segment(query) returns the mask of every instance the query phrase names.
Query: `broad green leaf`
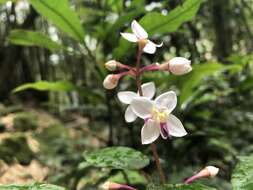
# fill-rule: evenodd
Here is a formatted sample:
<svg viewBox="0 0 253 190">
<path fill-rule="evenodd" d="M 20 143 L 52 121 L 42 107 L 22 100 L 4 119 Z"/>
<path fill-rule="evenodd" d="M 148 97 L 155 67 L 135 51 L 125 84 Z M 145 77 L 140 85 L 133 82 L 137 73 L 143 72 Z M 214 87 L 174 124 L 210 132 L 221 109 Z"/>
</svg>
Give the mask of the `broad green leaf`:
<svg viewBox="0 0 253 190">
<path fill-rule="evenodd" d="M 0 4 L 3 4 L 9 1 L 11 2 L 15 2 L 19 0 L 0 0 Z"/>
<path fill-rule="evenodd" d="M 106 148 L 91 152 L 87 153 L 83 153 L 86 160 L 91 166 L 100 167 L 107 167 L 117 169 L 140 169 L 148 165 L 149 164 L 149 160 L 147 156 L 143 155 L 142 153 L 131 148 L 125 147 L 108 147 L 110 148 Z"/>
<path fill-rule="evenodd" d="M 188 185 L 182 184 L 178 184 L 172 185 L 174 184 L 157 185 L 151 184 L 152 185 L 148 185 L 147 190 L 217 190 L 214 188 L 203 185 L 199 184 L 192 184 Z"/>
<path fill-rule="evenodd" d="M 181 103 L 182 107 L 185 107 L 185 105 L 193 92 L 195 87 L 196 87 L 207 77 L 216 73 L 222 71 L 227 67 L 223 65 L 218 63 L 206 63 L 208 64 L 195 65 L 193 68 L 192 72 L 184 76 L 180 79 L 183 83 L 180 93 L 180 105 Z"/>
<path fill-rule="evenodd" d="M 60 91 L 65 92 L 75 90 L 76 88 L 73 84 L 67 81 L 59 81 L 55 82 L 43 81 L 39 81 L 37 82 L 31 83 L 27 83 L 17 87 L 13 90 L 13 93 L 19 92 L 24 90 L 31 89 L 42 91 Z"/>
<path fill-rule="evenodd" d="M 239 157 L 239 162 L 236 166 L 234 171 L 232 175 L 232 184 L 233 190 L 252 190 L 253 188 L 253 155 L 249 156 L 243 156 Z"/>
<path fill-rule="evenodd" d="M 105 37 L 112 37 L 112 34 L 116 34 L 114 33 L 118 31 L 117 30 L 123 26 L 124 26 L 124 24 L 132 20 L 141 14 L 145 12 L 145 9 L 143 8 L 139 8 L 138 10 L 134 10 L 125 14 L 121 15 L 112 25 L 108 27 L 107 31 L 105 31 L 106 33 Z"/>
<path fill-rule="evenodd" d="M 171 32 L 175 32 L 183 23 L 189 21 L 193 19 L 199 9 L 200 6 L 203 1 L 204 0 L 186 0 L 183 4 L 178 6 L 174 9 L 170 11 L 168 15 L 164 15 L 160 13 L 156 12 L 152 12 L 145 15 L 140 21 L 141 25 L 145 28 L 150 35 L 158 34 L 162 34 Z"/>
<path fill-rule="evenodd" d="M 59 44 L 51 40 L 50 38 L 43 34 L 38 32 L 26 30 L 16 29 L 18 30 L 12 30 L 8 38 L 10 42 L 17 45 L 32 46 L 37 46 L 46 48 L 52 51 L 57 50 L 62 48 L 63 47 Z"/>
<path fill-rule="evenodd" d="M 157 34 L 161 35 L 167 33 L 174 32 L 185 22 L 192 20 L 196 14 L 203 0 L 186 0 L 183 4 L 178 6 L 174 9 L 170 11 L 168 15 L 164 15 L 160 13 L 156 12 L 152 12 L 148 13 L 143 17 L 139 20 L 140 23 L 145 29 L 151 37 L 155 34 Z M 113 53 L 116 58 L 120 58 L 127 52 L 130 47 L 130 43 L 123 39 L 120 39 L 119 47 L 116 48 Z"/>
<path fill-rule="evenodd" d="M 116 175 L 112 175 L 106 180 L 108 181 L 112 181 L 117 183 L 126 184 L 126 183 L 133 184 L 145 184 L 147 183 L 147 179 L 137 170 L 124 170 L 124 172 L 120 171 L 115 174 Z"/>
<path fill-rule="evenodd" d="M 83 40 L 84 35 L 84 31 L 83 29 L 79 18 L 75 11 L 71 8 L 68 0 L 29 0 L 29 1 L 36 10 L 37 12 L 50 21 L 63 31 L 76 40 L 82 42 Z"/>
<path fill-rule="evenodd" d="M 0 0 L 0 4 L 3 4 L 9 1 L 10 0 Z"/>
<path fill-rule="evenodd" d="M 0 190 L 67 190 L 66 188 L 54 185 L 48 184 L 32 183 L 34 184 L 20 185 L 2 185 L 0 186 Z"/>
</svg>

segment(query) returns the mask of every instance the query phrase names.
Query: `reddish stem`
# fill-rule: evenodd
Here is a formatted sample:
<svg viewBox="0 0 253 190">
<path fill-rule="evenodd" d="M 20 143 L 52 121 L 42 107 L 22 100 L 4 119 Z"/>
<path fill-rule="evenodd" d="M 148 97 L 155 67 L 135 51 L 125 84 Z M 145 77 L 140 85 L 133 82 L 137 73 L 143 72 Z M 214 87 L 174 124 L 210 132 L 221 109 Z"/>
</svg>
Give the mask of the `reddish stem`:
<svg viewBox="0 0 253 190">
<path fill-rule="evenodd" d="M 140 45 L 139 46 L 137 55 L 136 68 L 136 83 L 138 91 L 141 97 L 143 94 L 141 86 L 141 75 L 143 71 L 143 69 L 140 69 L 140 61 L 142 53 L 142 49 Z M 155 144 L 153 143 L 152 142 L 151 147 L 153 154 L 153 156 L 155 160 L 156 165 L 160 178 L 161 182 L 164 184 L 166 182 L 164 173 L 160 163 L 159 156 L 157 152 L 157 149 Z M 147 65 L 146 67 L 148 67 Z"/>
<path fill-rule="evenodd" d="M 197 174 L 189 178 L 183 183 L 188 184 L 189 184 L 198 179 L 202 177 Z"/>
<path fill-rule="evenodd" d="M 158 65 L 154 64 L 150 65 L 149 65 L 141 68 L 140 71 L 142 73 L 146 71 L 156 71 L 160 69 Z"/>
<path fill-rule="evenodd" d="M 121 63 L 117 63 L 117 66 L 122 69 L 132 70 L 131 69 L 133 68 L 129 66 Z"/>
</svg>

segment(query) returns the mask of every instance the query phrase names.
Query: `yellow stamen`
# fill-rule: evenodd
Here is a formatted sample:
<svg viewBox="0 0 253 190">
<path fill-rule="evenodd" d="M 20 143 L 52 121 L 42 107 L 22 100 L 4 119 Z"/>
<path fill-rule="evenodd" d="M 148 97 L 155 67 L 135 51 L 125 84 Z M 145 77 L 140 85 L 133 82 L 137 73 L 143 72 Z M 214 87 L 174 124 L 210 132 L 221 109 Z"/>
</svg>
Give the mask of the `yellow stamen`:
<svg viewBox="0 0 253 190">
<path fill-rule="evenodd" d="M 140 39 L 138 42 L 141 49 L 143 49 L 146 45 L 148 42 L 148 40 L 146 39 Z"/>
<path fill-rule="evenodd" d="M 155 108 L 153 108 L 152 113 L 152 118 L 156 121 L 160 123 L 166 123 L 168 117 L 168 113 L 166 109 L 164 110 L 159 110 Z"/>
</svg>

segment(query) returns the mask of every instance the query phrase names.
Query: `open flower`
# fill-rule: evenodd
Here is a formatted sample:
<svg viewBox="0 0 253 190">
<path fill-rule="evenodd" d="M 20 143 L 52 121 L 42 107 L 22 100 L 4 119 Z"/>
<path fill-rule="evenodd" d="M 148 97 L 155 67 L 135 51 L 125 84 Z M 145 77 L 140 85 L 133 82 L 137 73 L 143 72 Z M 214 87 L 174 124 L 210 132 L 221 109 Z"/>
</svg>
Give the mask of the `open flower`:
<svg viewBox="0 0 253 190">
<path fill-rule="evenodd" d="M 138 42 L 139 46 L 143 49 L 143 51 L 150 54 L 154 54 L 156 50 L 157 47 L 160 47 L 164 44 L 156 44 L 149 40 L 148 39 L 148 34 L 142 26 L 135 20 L 131 22 L 131 28 L 133 33 L 121 33 L 122 37 L 131 42 Z"/>
<path fill-rule="evenodd" d="M 177 97 L 174 91 L 169 91 L 164 93 L 159 96 L 153 101 L 145 97 L 137 97 L 132 100 L 131 107 L 135 114 L 139 117 L 145 120 L 145 123 L 141 131 L 142 144 L 149 144 L 156 140 L 161 133 L 162 138 L 166 139 L 170 136 L 181 137 L 186 135 L 187 133 L 179 119 L 171 113 L 176 106 L 177 102 Z"/>
<path fill-rule="evenodd" d="M 133 111 L 131 105 L 131 101 L 132 103 L 133 98 L 139 97 L 139 93 L 137 93 L 130 91 L 123 91 L 118 93 L 118 97 L 121 102 L 125 104 L 129 104 L 125 112 L 125 120 L 128 122 L 132 122 L 136 120 L 137 116 Z M 152 99 L 155 93 L 155 84 L 152 82 L 148 82 L 150 83 L 145 83 L 141 86 L 143 94 L 143 96 L 147 98 L 148 99 Z"/>
</svg>

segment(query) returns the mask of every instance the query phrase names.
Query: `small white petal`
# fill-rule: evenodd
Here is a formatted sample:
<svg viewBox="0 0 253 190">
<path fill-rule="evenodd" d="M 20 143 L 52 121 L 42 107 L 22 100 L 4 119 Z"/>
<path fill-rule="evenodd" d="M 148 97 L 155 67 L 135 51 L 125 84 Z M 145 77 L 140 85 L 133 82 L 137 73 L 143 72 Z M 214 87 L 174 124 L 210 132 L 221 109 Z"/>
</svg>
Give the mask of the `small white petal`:
<svg viewBox="0 0 253 190">
<path fill-rule="evenodd" d="M 145 39 L 148 38 L 148 35 L 144 28 L 135 20 L 131 23 L 131 27 L 133 32 L 137 37 L 137 38 L 141 39 Z"/>
<path fill-rule="evenodd" d="M 159 107 L 161 108 L 162 107 L 166 107 L 169 111 L 170 112 L 176 107 L 177 101 L 177 97 L 175 92 L 173 91 L 169 91 L 167 92 L 162 94 L 155 99 L 155 104 L 159 109 Z"/>
<path fill-rule="evenodd" d="M 149 118 L 150 117 L 153 106 L 153 102 L 147 98 L 145 97 L 137 97 L 139 98 L 134 98 L 132 101 L 131 106 L 135 114 L 139 117 L 143 119 Z"/>
<path fill-rule="evenodd" d="M 162 47 L 163 46 L 163 42 L 159 43 L 161 44 L 155 44 L 157 48 L 158 47 Z"/>
<path fill-rule="evenodd" d="M 149 144 L 153 142 L 158 138 L 160 134 L 159 123 L 155 122 L 156 121 L 149 119 L 151 120 L 148 120 L 146 124 L 142 127 L 141 134 L 142 145 L 143 144 Z"/>
<path fill-rule="evenodd" d="M 130 123 L 131 122 L 135 121 L 137 117 L 137 116 L 133 111 L 131 107 L 132 106 L 128 106 L 125 112 L 125 118 L 126 122 Z"/>
<path fill-rule="evenodd" d="M 180 120 L 175 116 L 171 114 L 170 114 L 167 122 L 169 134 L 172 136 L 178 137 L 182 137 L 186 135 L 187 135 L 187 133 L 182 124 Z"/>
<path fill-rule="evenodd" d="M 148 41 L 144 48 L 143 47 L 143 51 L 149 54 L 154 54 L 156 50 L 156 44 L 152 43 L 154 42 Z"/>
<path fill-rule="evenodd" d="M 142 88 L 143 96 L 148 98 L 151 99 L 154 97 L 155 93 L 155 86 L 154 82 L 147 82 L 149 83 L 145 83 L 140 87 Z"/>
<path fill-rule="evenodd" d="M 130 33 L 120 33 L 122 37 L 131 42 L 137 42 L 138 40 L 136 36 L 134 34 Z"/>
<path fill-rule="evenodd" d="M 123 92 L 119 92 L 117 95 L 120 101 L 125 104 L 130 104 L 132 102 L 133 98 L 137 97 L 137 94 L 135 92 L 129 91 L 121 91 Z"/>
</svg>

